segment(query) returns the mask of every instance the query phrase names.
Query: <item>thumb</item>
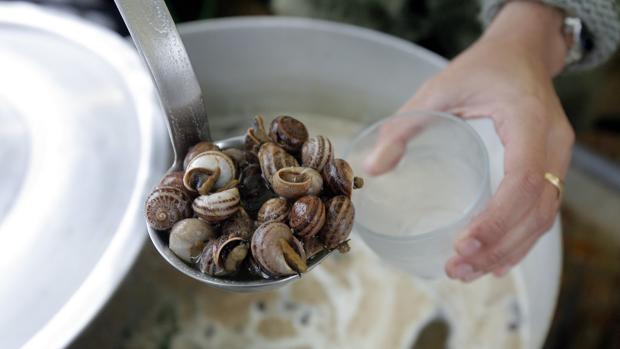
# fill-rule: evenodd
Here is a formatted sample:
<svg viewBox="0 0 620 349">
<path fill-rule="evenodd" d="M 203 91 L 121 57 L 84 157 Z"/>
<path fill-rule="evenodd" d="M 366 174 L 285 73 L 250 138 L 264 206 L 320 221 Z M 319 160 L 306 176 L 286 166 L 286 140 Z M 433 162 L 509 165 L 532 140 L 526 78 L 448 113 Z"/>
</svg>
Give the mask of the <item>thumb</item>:
<svg viewBox="0 0 620 349">
<path fill-rule="evenodd" d="M 380 128 L 376 143 L 373 149 L 369 155 L 365 160 L 363 165 L 366 173 L 371 176 L 377 176 L 389 171 L 396 167 L 404 155 L 409 139 L 413 137 L 423 129 L 429 119 L 422 116 L 416 117 L 401 115 L 414 110 L 442 110 L 443 106 L 437 98 L 427 98 L 428 94 L 424 93 L 417 93 L 414 97 L 407 102 L 401 107 L 396 115 L 388 118 Z"/>
</svg>

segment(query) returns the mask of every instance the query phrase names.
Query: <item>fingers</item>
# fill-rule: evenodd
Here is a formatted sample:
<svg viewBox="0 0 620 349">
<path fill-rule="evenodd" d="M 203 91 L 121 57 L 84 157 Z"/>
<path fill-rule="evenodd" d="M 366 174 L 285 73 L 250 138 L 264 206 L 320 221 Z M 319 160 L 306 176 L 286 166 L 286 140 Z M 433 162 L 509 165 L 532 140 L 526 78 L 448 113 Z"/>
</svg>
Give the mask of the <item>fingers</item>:
<svg viewBox="0 0 620 349">
<path fill-rule="evenodd" d="M 555 221 L 556 214 L 560 206 L 560 202 L 556 188 L 550 185 L 545 188 L 546 192 L 543 194 L 541 202 L 535 209 L 536 215 L 532 218 L 534 221 L 534 226 L 538 228 L 543 233 L 549 230 Z M 506 259 L 501 266 L 493 270 L 494 275 L 500 277 L 506 274 L 509 270 L 520 262 L 527 254 L 540 237 L 540 234 L 532 233 L 519 245 L 515 249 Z"/>
<path fill-rule="evenodd" d="M 397 117 L 389 120 L 380 129 L 376 144 L 372 152 L 366 159 L 364 163 L 364 169 L 367 174 L 374 176 L 382 174 L 392 169 L 398 164 L 406 149 L 408 140 L 423 128 L 423 120 L 415 118 Z"/>
<path fill-rule="evenodd" d="M 381 129 L 375 146 L 372 152 L 364 162 L 364 169 L 367 174 L 373 176 L 380 175 L 393 169 L 399 162 L 405 152 L 408 140 L 421 130 L 425 122 L 422 118 L 414 118 L 398 117 L 390 120 L 383 125 Z M 450 100 L 445 93 L 436 93 L 438 84 L 431 80 L 423 85 L 415 95 L 399 109 L 399 113 L 410 111 L 415 109 L 422 110 L 443 110 Z"/>
<path fill-rule="evenodd" d="M 531 125 L 525 122 L 517 121 L 507 121 L 506 126 L 512 129 L 510 137 L 505 137 L 505 176 L 496 193 L 489 203 L 485 211 L 475 218 L 463 237 L 455 242 L 455 249 L 461 256 L 471 256 L 483 249 L 491 247 L 504 238 L 506 234 L 522 222 L 527 213 L 536 205 L 545 185 L 544 173 L 545 151 L 545 141 L 544 133 L 530 131 Z"/>
<path fill-rule="evenodd" d="M 488 272 L 492 272 L 500 276 L 504 274 L 524 257 L 542 234 L 552 227 L 559 204 L 556 188 L 549 184 L 544 189 L 538 202 L 528 213 L 522 222 L 505 233 L 503 238 L 497 243 L 480 250 L 480 252 L 468 257 L 460 255 L 449 260 L 446 266 L 448 276 L 467 282 L 471 281 Z"/>
</svg>

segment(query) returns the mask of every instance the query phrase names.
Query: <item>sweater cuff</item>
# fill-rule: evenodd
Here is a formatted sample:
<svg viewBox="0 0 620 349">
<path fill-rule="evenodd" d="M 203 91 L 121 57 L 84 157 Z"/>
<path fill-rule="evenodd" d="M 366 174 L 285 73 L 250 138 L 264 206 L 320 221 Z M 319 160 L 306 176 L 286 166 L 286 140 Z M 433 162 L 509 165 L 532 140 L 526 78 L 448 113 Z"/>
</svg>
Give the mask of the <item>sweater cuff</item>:
<svg viewBox="0 0 620 349">
<path fill-rule="evenodd" d="M 593 67 L 609 59 L 615 51 L 620 42 L 620 19 L 619 10 L 614 0 L 590 0 L 586 1 L 576 0 L 538 0 L 541 2 L 561 9 L 571 16 L 579 17 L 592 37 L 593 45 L 592 49 L 586 53 L 582 60 L 566 67 L 568 71 L 585 69 Z M 481 0 L 481 10 L 480 17 L 482 22 L 486 26 L 490 23 L 502 7 L 508 1 L 504 0 Z"/>
</svg>

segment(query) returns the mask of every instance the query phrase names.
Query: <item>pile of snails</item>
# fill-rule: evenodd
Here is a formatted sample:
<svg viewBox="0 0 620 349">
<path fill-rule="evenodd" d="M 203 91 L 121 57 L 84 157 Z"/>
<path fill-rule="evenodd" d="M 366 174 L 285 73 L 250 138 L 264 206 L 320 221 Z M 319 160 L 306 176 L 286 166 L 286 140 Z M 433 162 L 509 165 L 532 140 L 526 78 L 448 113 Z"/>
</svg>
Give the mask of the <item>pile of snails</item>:
<svg viewBox="0 0 620 349">
<path fill-rule="evenodd" d="M 265 278 L 274 278 L 306 272 L 309 260 L 321 251 L 337 249 L 343 253 L 349 250 L 347 242 L 352 229 L 355 211 L 350 198 L 353 190 L 363 186 L 363 179 L 353 176 L 351 166 L 344 160 L 334 158 L 334 149 L 329 139 L 320 135 L 310 137 L 304 124 L 291 116 L 279 116 L 272 121 L 268 133 L 259 115 L 246 135 L 243 149 L 221 149 L 213 143 L 201 142 L 190 148 L 184 160 L 184 170 L 167 174 L 148 196 L 144 207 L 148 224 L 168 238 L 168 246 L 179 258 L 206 274 L 217 277 L 251 276 Z"/>
</svg>

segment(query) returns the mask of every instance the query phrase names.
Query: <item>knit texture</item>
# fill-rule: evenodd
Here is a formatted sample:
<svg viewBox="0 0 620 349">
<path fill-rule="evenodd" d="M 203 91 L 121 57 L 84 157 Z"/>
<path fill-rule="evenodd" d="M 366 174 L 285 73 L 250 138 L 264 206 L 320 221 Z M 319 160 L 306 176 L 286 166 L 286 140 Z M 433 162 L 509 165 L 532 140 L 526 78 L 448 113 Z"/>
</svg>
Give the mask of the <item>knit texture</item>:
<svg viewBox="0 0 620 349">
<path fill-rule="evenodd" d="M 593 49 L 580 61 L 566 68 L 568 70 L 579 70 L 593 67 L 607 60 L 616 50 L 620 42 L 620 15 L 618 6 L 614 0 L 541 0 L 543 3 L 563 9 L 570 15 L 580 18 L 593 37 Z M 481 18 L 484 23 L 488 25 L 502 7 L 506 0 L 481 0 L 482 5 Z"/>
</svg>

